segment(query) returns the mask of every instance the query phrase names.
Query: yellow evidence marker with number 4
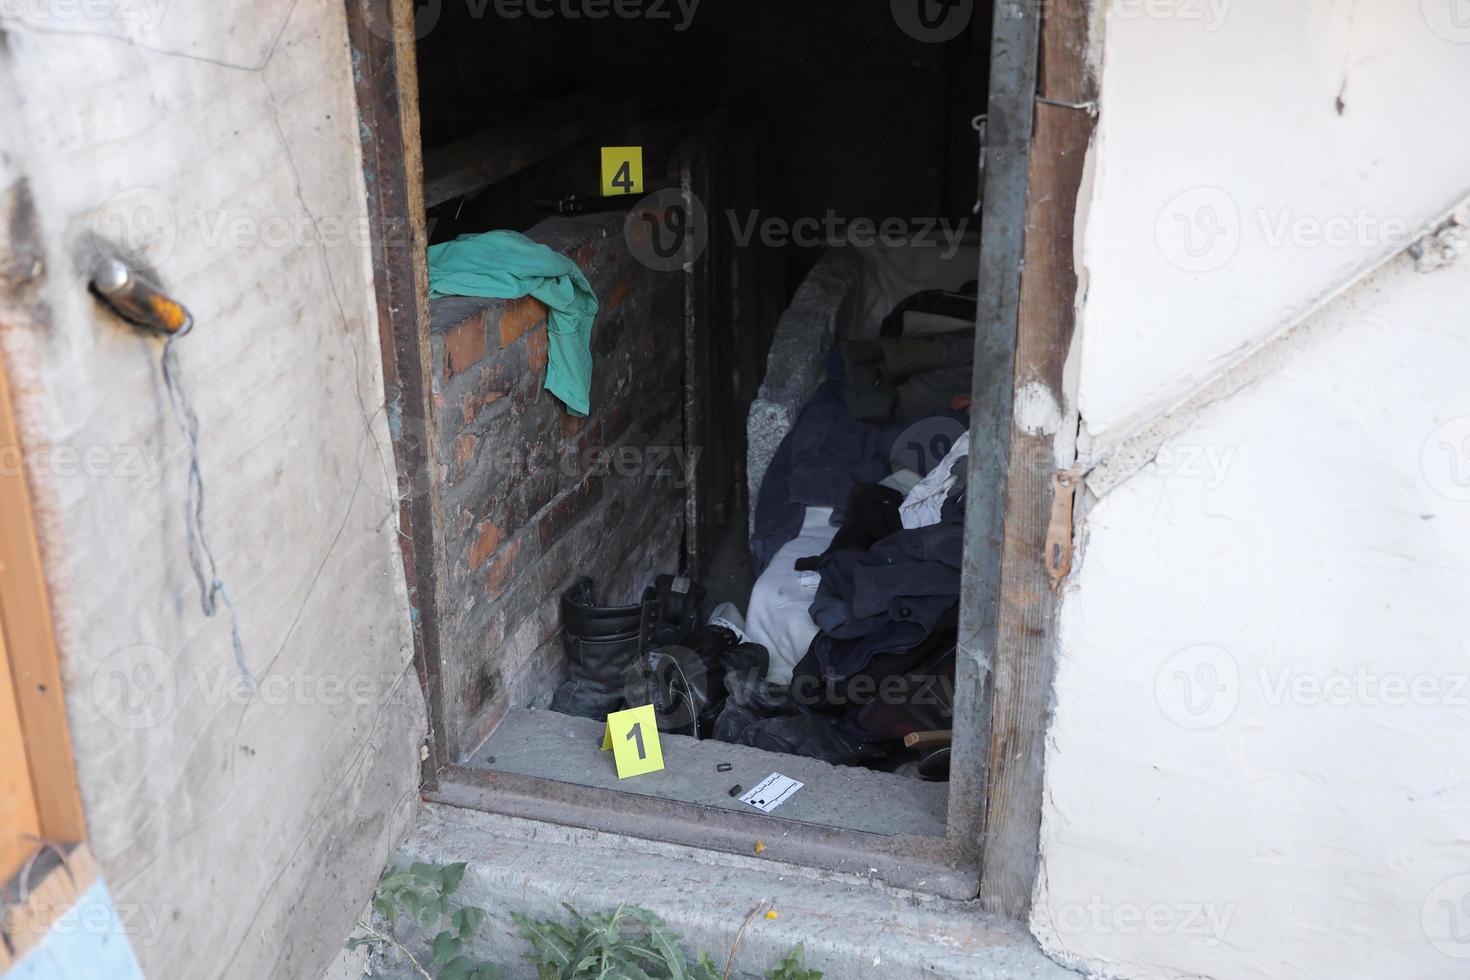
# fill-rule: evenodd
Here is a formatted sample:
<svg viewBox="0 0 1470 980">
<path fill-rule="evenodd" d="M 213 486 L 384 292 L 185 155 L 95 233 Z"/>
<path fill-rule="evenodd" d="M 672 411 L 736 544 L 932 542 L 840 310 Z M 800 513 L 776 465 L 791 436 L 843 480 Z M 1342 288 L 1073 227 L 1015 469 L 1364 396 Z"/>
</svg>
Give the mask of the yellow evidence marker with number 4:
<svg viewBox="0 0 1470 980">
<path fill-rule="evenodd" d="M 603 147 L 601 151 L 601 195 L 608 196 L 642 194 L 644 190 L 644 164 L 642 147 Z"/>
<path fill-rule="evenodd" d="M 608 715 L 602 750 L 613 750 L 619 779 L 661 771 L 664 767 L 656 716 L 652 704 Z"/>
</svg>

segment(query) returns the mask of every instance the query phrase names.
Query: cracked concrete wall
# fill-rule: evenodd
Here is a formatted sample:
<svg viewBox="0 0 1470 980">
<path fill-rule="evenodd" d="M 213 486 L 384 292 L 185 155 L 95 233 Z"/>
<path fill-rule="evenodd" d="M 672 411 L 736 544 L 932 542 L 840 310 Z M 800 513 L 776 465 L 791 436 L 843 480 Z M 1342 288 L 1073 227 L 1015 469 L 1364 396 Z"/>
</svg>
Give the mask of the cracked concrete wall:
<svg viewBox="0 0 1470 980">
<path fill-rule="evenodd" d="M 1106 13 L 1101 34 L 1101 108 L 1085 227 L 1079 239 L 1090 283 L 1079 319 L 1078 402 L 1094 454 L 1103 452 L 1403 248 L 1470 191 L 1470 134 L 1457 93 L 1470 90 L 1470 21 L 1455 20 L 1457 0 L 1374 2 L 1363 0 L 1097 0 Z"/>
<path fill-rule="evenodd" d="M 1165 441 L 1154 461 L 1102 497 L 1088 514 L 1075 578 L 1062 603 L 1055 714 L 1048 738 L 1041 872 L 1032 926 L 1048 951 L 1109 976 L 1369 980 L 1463 976 L 1470 949 L 1470 797 L 1462 762 L 1470 748 L 1470 683 L 1460 611 L 1470 572 L 1470 402 L 1463 379 L 1470 358 L 1470 261 L 1424 276 L 1406 256 L 1361 285 L 1298 331 L 1277 353 L 1276 367 L 1239 392 L 1201 408 L 1194 422 Z"/>
<path fill-rule="evenodd" d="M 414 812 L 425 713 L 414 668 L 396 519 L 396 482 L 387 430 L 352 71 L 342 4 L 286 0 L 190 5 L 140 0 L 134 3 L 8 5 L 0 30 L 0 194 L 6 214 L 0 244 L 0 342 L 16 395 L 46 556 L 89 836 L 125 920 L 150 926 L 127 934 L 148 976 L 314 978 L 332 960 Z M 192 334 L 176 342 L 177 370 L 198 415 L 205 532 L 239 620 L 244 672 L 236 664 L 226 603 L 207 618 L 186 546 L 187 452 L 160 373 L 161 344 L 106 313 L 86 292 L 87 257 L 105 241 L 149 268 L 197 318 Z"/>
<path fill-rule="evenodd" d="M 1081 215 L 1079 338 L 1069 363 L 1069 398 L 1080 409 L 1087 492 L 1078 496 L 1076 561 L 1060 602 L 1057 676 L 1046 758 L 1041 860 L 1031 928 L 1052 956 L 1102 977 L 1368 980 L 1462 977 L 1470 950 L 1470 800 L 1461 774 L 1470 686 L 1458 609 L 1470 568 L 1470 413 L 1463 378 L 1470 355 L 1470 263 L 1422 274 L 1403 250 L 1470 195 L 1470 133 L 1450 121 L 1470 75 L 1470 27 L 1459 29 L 1450 3 L 1378 4 L 1292 0 L 1273 4 L 1107 3 L 1101 119 Z"/>
</svg>

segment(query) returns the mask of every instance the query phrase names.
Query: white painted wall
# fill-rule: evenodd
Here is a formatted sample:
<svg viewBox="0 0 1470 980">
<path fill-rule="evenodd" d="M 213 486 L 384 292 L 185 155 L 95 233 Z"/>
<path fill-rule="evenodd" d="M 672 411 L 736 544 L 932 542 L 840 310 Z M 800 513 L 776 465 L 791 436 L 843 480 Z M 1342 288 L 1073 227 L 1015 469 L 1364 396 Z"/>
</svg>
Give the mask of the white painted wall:
<svg viewBox="0 0 1470 980">
<path fill-rule="evenodd" d="M 364 190 L 343 4 L 276 0 L 199 5 L 143 1 L 126 4 L 22 4 L 6 7 L 0 70 L 0 332 L 25 431 L 59 629 L 69 710 L 90 837 L 147 976 L 211 979 L 315 978 L 336 953 L 415 809 L 425 714 L 413 666 L 369 260 L 363 236 Z M 84 288 L 95 233 L 136 245 L 198 319 L 193 334 L 178 343 L 179 363 L 200 419 L 206 527 L 240 618 L 246 660 L 260 687 L 253 698 L 238 684 L 226 614 L 206 620 L 185 554 L 185 452 L 159 377 L 160 346 L 102 311 Z"/>
<path fill-rule="evenodd" d="M 1081 322 L 1078 404 L 1097 454 L 1239 357 L 1408 244 L 1408 229 L 1441 216 L 1470 190 L 1470 126 L 1464 125 L 1464 93 L 1470 90 L 1470 15 L 1461 0 L 1097 0 L 1108 11 L 1103 32 L 1102 107 L 1082 249 L 1090 284 Z"/>
<path fill-rule="evenodd" d="M 1093 497 L 1079 510 L 1077 567 L 1062 599 L 1055 713 L 1048 738 L 1042 857 L 1032 929 L 1053 956 L 1115 977 L 1295 980 L 1450 980 L 1470 975 L 1470 665 L 1462 612 L 1470 579 L 1470 260 L 1425 276 L 1403 255 L 1407 227 L 1445 214 L 1470 193 L 1470 137 L 1461 104 L 1470 84 L 1470 16 L 1445 0 L 1196 4 L 1111 0 L 1103 37 L 1102 114 L 1088 203 L 1079 216 L 1085 283 L 1070 376 Z M 1213 251 L 1184 252 L 1184 230 L 1200 234 L 1211 207 L 1227 221 Z M 1271 240 L 1283 223 L 1297 230 L 1284 243 Z"/>
<path fill-rule="evenodd" d="M 1470 573 L 1470 328 L 1470 261 L 1426 277 L 1403 260 L 1352 292 L 1282 352 L 1277 370 L 1247 390 L 1205 409 L 1195 425 L 1166 443 L 1159 460 L 1103 498 L 1087 518 L 1077 582 L 1063 603 L 1056 713 L 1048 744 L 1042 875 L 1032 927 L 1050 951 L 1126 977 L 1297 978 L 1447 980 L 1470 972 L 1470 658 L 1462 619 Z"/>
</svg>

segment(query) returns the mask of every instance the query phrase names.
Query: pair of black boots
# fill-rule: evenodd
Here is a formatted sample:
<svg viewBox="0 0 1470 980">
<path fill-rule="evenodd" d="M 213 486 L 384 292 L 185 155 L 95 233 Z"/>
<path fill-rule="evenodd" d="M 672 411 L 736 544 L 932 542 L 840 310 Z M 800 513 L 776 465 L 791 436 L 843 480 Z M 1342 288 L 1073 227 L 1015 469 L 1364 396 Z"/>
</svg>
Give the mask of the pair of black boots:
<svg viewBox="0 0 1470 980">
<path fill-rule="evenodd" d="M 553 711 L 600 720 L 626 706 L 653 704 L 661 730 L 702 736 L 710 730 L 726 697 L 719 663 L 724 653 L 739 641 L 734 632 L 721 626 L 702 624 L 703 588 L 687 578 L 663 575 L 650 585 L 637 605 L 598 607 L 591 579 L 581 578 L 561 596 L 563 643 L 569 667 L 568 678 L 554 694 Z"/>
</svg>

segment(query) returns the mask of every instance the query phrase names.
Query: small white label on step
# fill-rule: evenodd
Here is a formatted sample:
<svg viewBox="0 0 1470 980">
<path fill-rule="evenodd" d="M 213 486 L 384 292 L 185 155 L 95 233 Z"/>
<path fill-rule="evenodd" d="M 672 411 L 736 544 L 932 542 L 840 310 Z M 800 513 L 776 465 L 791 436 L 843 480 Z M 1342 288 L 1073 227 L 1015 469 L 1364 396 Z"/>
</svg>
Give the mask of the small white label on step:
<svg viewBox="0 0 1470 980">
<path fill-rule="evenodd" d="M 691 580 L 685 577 L 678 577 L 673 580 L 670 588 L 673 593 L 686 596 L 689 592 L 692 584 Z"/>
<path fill-rule="evenodd" d="M 770 813 L 786 801 L 797 791 L 803 788 L 804 784 L 778 773 L 773 773 L 752 789 L 740 797 L 741 801 L 765 812 Z"/>
</svg>

